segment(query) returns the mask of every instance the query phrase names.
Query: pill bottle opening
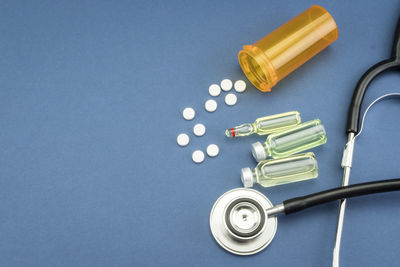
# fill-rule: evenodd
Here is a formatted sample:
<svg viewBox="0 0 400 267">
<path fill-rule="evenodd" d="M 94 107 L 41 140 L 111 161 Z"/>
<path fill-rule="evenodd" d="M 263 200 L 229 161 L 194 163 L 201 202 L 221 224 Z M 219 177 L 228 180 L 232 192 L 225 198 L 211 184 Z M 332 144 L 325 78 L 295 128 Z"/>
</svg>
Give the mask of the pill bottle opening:
<svg viewBox="0 0 400 267">
<path fill-rule="evenodd" d="M 271 82 L 270 74 L 264 71 L 268 69 L 265 63 L 262 58 L 257 57 L 257 55 L 254 55 L 253 51 L 249 51 L 254 49 L 254 47 L 250 48 L 250 49 L 245 46 L 244 49 L 239 52 L 239 62 L 242 69 L 244 73 L 250 82 L 258 89 L 264 92 L 270 91 L 272 86 Z"/>
</svg>

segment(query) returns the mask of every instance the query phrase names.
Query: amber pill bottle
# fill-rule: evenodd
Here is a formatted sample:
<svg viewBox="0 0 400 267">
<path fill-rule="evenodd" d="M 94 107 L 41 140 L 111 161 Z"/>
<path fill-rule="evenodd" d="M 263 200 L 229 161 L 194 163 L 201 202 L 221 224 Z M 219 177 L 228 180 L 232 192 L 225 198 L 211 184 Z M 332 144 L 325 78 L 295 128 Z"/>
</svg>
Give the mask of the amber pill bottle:
<svg viewBox="0 0 400 267">
<path fill-rule="evenodd" d="M 245 45 L 238 55 L 241 68 L 249 80 L 255 87 L 264 92 L 269 91 L 278 82 L 311 58 L 337 39 L 338 35 L 337 25 L 332 17 L 325 9 L 315 4 L 303 12 L 252 45 Z"/>
</svg>

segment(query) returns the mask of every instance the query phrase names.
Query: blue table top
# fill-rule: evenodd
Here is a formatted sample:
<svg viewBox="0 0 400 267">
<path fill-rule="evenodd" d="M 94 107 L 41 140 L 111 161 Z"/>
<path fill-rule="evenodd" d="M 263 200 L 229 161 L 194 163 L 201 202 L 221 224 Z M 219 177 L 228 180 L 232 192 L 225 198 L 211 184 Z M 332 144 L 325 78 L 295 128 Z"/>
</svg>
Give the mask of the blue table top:
<svg viewBox="0 0 400 267">
<path fill-rule="evenodd" d="M 348 105 L 357 81 L 369 66 L 389 57 L 395 27 L 399 14 L 399 6 L 392 1 L 318 1 L 336 20 L 339 30 L 338 40 L 274 87 L 272 93 L 260 93 L 249 82 L 247 92 L 238 95 L 238 103 L 232 108 L 224 104 L 222 95 L 216 98 L 219 106 L 215 113 L 207 113 L 202 106 L 209 97 L 208 86 L 225 78 L 245 79 L 237 61 L 237 54 L 243 45 L 253 43 L 316 2 L 312 1 L 234 1 L 2 1 L 0 5 L 0 124 L 0 266 L 256 266 L 330 266 L 337 218 L 337 201 L 296 214 L 280 217 L 275 238 L 268 248 L 254 256 L 242 257 L 225 252 L 214 240 L 209 229 L 209 213 L 214 202 L 222 193 L 240 186 L 240 168 L 255 165 L 249 151 L 250 143 L 264 138 L 257 136 L 229 141 L 224 135 L 224 129 L 262 116 L 294 110 L 300 111 L 304 122 L 318 117 L 326 125 L 328 144 L 314 149 L 319 165 L 319 177 L 315 180 L 270 188 L 255 187 L 276 204 L 289 198 L 339 186 L 342 180 L 341 157 L 346 138 L 345 127 Z M 400 211 L 399 192 L 350 199 L 346 213 L 341 252 L 341 266 L 387 266 L 397 262 L 400 249 L 398 244 Z M 399 100 L 393 99 L 376 105 L 366 119 L 365 131 L 356 144 L 351 183 L 380 180 L 399 177 Z M 370 102 L 383 93 L 400 91 L 398 73 L 388 73 L 374 81 L 366 95 L 365 101 Z M 205 148 L 212 142 L 220 146 L 220 155 L 197 165 L 190 160 L 192 151 Z M 194 137 L 190 129 L 199 121 L 207 126 L 207 134 L 202 137 Z M 176 136 L 182 132 L 188 132 L 192 142 L 185 148 L 177 147 Z M 186 106 L 194 107 L 198 114 L 193 121 L 182 120 L 181 111 Z"/>
</svg>

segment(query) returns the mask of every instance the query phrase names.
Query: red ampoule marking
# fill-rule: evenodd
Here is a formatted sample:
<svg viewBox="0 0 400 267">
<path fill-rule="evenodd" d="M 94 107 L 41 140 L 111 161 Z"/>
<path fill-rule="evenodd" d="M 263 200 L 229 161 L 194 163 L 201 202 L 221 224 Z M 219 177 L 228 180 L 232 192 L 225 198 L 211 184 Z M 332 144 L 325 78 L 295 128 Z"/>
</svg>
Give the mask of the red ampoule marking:
<svg viewBox="0 0 400 267">
<path fill-rule="evenodd" d="M 235 138 L 235 132 L 234 128 L 231 128 L 230 130 L 233 138 L 234 136 Z"/>
</svg>

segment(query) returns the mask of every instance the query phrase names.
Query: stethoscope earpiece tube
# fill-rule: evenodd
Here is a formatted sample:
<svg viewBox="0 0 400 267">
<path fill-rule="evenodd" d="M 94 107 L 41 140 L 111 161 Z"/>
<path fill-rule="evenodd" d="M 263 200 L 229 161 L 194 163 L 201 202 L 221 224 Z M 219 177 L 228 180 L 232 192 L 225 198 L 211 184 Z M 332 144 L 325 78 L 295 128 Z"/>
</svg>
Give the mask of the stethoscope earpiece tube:
<svg viewBox="0 0 400 267">
<path fill-rule="evenodd" d="M 365 195 L 379 193 L 394 191 L 400 191 L 400 179 L 390 179 L 388 180 L 384 180 L 357 184 L 341 187 L 336 188 L 324 191 L 303 196 L 290 199 L 283 202 L 284 210 L 286 215 L 300 211 L 305 209 L 311 207 L 333 201 L 348 198 Z"/>
<path fill-rule="evenodd" d="M 400 69 L 400 18 L 399 18 L 396 29 L 392 49 L 391 58 L 380 62 L 376 64 L 366 71 L 358 82 L 354 91 L 351 102 L 348 115 L 347 124 L 347 133 L 352 133 L 357 134 L 359 131 L 359 125 L 362 102 L 367 88 L 372 80 L 381 73 L 388 70 L 393 70 Z"/>
<path fill-rule="evenodd" d="M 356 85 L 352 98 L 348 114 L 346 131 L 348 135 L 348 142 L 345 147 L 342 160 L 342 166 L 344 170 L 343 177 L 342 186 L 346 187 L 349 183 L 350 173 L 352 162 L 355 138 L 362 132 L 362 122 L 360 127 L 360 123 L 362 102 L 367 89 L 372 80 L 379 75 L 379 74 L 388 70 L 395 70 L 400 69 L 400 16 L 397 22 L 392 48 L 391 55 L 389 59 L 381 61 L 370 68 L 366 71 Z M 339 256 L 341 237 L 343 226 L 344 215 L 346 206 L 346 199 L 342 199 L 339 204 L 339 210 L 335 240 L 335 245 L 333 251 L 333 259 L 332 266 L 337 267 L 339 266 Z M 390 95 L 397 95 L 397 93 L 389 94 L 378 98 L 368 107 L 366 112 L 364 113 L 363 120 L 369 108 L 376 102 Z"/>
<path fill-rule="evenodd" d="M 392 52 L 391 57 L 394 58 L 399 59 L 400 57 L 400 17 L 399 17 L 395 33 L 393 46 L 392 48 Z"/>
</svg>

